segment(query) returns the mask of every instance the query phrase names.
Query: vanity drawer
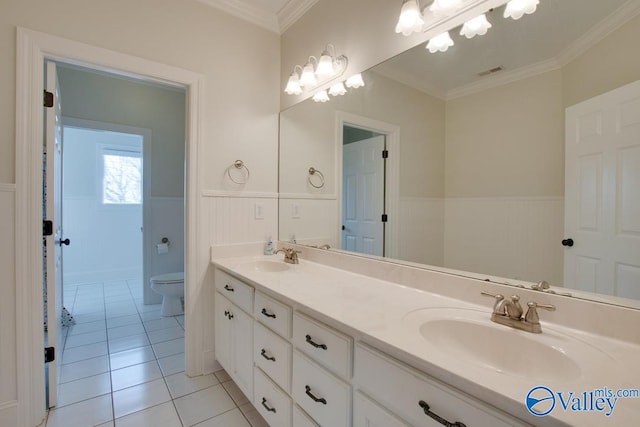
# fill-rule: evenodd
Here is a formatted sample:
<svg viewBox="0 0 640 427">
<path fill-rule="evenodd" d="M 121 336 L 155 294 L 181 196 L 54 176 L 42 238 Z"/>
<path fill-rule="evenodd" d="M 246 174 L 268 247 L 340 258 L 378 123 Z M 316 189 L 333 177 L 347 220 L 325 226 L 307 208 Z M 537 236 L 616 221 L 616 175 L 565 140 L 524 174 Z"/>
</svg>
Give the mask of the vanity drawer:
<svg viewBox="0 0 640 427">
<path fill-rule="evenodd" d="M 292 351 L 291 344 L 280 337 L 263 326 L 256 322 L 254 326 L 254 356 L 255 364 L 271 377 L 278 385 L 286 391 L 290 391 L 291 365 L 291 357 Z"/>
<path fill-rule="evenodd" d="M 352 359 L 351 361 L 352 338 L 312 319 L 299 313 L 294 313 L 293 318 L 293 341 L 296 347 L 335 373 L 345 378 L 350 378 Z"/>
<path fill-rule="evenodd" d="M 254 405 L 262 416 L 270 426 L 287 427 L 291 427 L 292 409 L 292 403 L 291 398 L 269 379 L 259 368 L 255 368 L 254 385 Z"/>
<path fill-rule="evenodd" d="M 350 412 L 351 402 L 351 386 L 339 379 L 297 351 L 293 352 L 293 371 L 292 394 L 295 401 L 300 406 L 321 426 L 346 427 L 351 425 L 351 416 Z"/>
<path fill-rule="evenodd" d="M 319 427 L 298 405 L 294 405 L 293 416 L 293 427 Z"/>
<path fill-rule="evenodd" d="M 468 426 L 525 426 L 526 424 L 453 389 L 363 344 L 359 343 L 355 346 L 355 382 L 362 390 L 396 414 L 400 415 L 416 427 L 437 425 L 425 412 L 419 404 L 420 401 L 426 402 L 432 412 L 452 423 L 461 422 Z"/>
<path fill-rule="evenodd" d="M 250 286 L 220 269 L 216 269 L 214 278 L 216 289 L 227 298 L 248 313 L 252 313 L 254 288 Z"/>
<path fill-rule="evenodd" d="M 254 312 L 257 319 L 272 330 L 284 337 L 288 339 L 291 337 L 291 329 L 292 309 L 289 307 L 260 292 L 256 292 L 255 295 Z"/>
<path fill-rule="evenodd" d="M 361 393 L 357 391 L 354 395 L 353 414 L 353 427 L 412 427 Z"/>
</svg>

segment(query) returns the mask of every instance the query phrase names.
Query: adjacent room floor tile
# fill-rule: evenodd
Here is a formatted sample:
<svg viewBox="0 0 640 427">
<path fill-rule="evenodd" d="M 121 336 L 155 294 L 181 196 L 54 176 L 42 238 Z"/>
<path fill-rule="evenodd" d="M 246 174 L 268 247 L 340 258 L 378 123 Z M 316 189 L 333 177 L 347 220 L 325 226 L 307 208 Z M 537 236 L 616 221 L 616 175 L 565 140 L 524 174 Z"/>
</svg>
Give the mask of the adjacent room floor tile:
<svg viewBox="0 0 640 427">
<path fill-rule="evenodd" d="M 224 389 L 220 384 L 188 395 L 174 400 L 175 405 L 182 421 L 185 426 L 191 426 L 228 411 L 235 408 L 235 405 Z"/>
<path fill-rule="evenodd" d="M 92 426 L 101 424 L 107 422 L 113 418 L 111 395 L 104 395 L 99 397 L 87 400 L 74 404 L 60 408 L 52 409 L 49 414 L 46 427 Z"/>
<path fill-rule="evenodd" d="M 85 323 L 76 324 L 69 327 L 69 332 L 67 333 L 71 336 L 91 332 L 103 330 L 106 328 L 104 319 L 98 321 Z"/>
<path fill-rule="evenodd" d="M 139 411 L 115 420 L 116 427 L 182 427 L 178 414 L 172 402 L 168 402 Z"/>
<path fill-rule="evenodd" d="M 111 370 L 116 370 L 146 362 L 151 361 L 155 359 L 154 352 L 150 346 L 146 346 L 115 353 L 110 355 Z"/>
<path fill-rule="evenodd" d="M 185 352 L 185 342 L 184 338 L 180 338 L 174 340 L 166 341 L 151 345 L 152 346 L 157 358 L 161 358 Z"/>
<path fill-rule="evenodd" d="M 134 315 L 129 315 L 117 317 L 112 317 L 107 320 L 107 327 L 110 328 L 120 327 L 122 326 L 141 323 L 140 315 L 136 314 L 132 314 Z"/>
<path fill-rule="evenodd" d="M 149 332 L 161 329 L 173 328 L 180 326 L 174 317 L 165 317 L 163 318 L 154 320 L 146 321 L 144 322 L 144 326 L 147 332 Z"/>
<path fill-rule="evenodd" d="M 87 345 L 100 342 L 107 340 L 106 334 L 106 330 L 102 329 L 102 330 L 85 333 L 84 334 L 72 335 L 67 338 L 65 345 L 65 349 Z"/>
<path fill-rule="evenodd" d="M 152 344 L 184 337 L 184 329 L 176 323 L 176 326 L 171 328 L 161 329 L 149 332 L 148 333 L 149 340 Z"/>
<path fill-rule="evenodd" d="M 109 340 L 109 351 L 111 354 L 116 353 L 135 348 L 148 346 L 150 344 L 146 334 L 140 334 L 127 337 L 118 338 Z"/>
<path fill-rule="evenodd" d="M 208 388 L 219 383 L 216 377 L 212 374 L 190 378 L 183 372 L 164 377 L 171 394 L 174 399 L 181 397 L 194 392 Z"/>
<path fill-rule="evenodd" d="M 141 323 L 136 323 L 117 327 L 113 327 L 107 330 L 107 334 L 109 339 L 121 338 L 124 337 L 141 334 L 145 333 L 145 330 Z"/>
<path fill-rule="evenodd" d="M 64 383 L 91 376 L 107 372 L 109 372 L 109 358 L 105 355 L 94 358 L 86 359 L 78 362 L 66 364 L 59 367 L 59 383 Z"/>
<path fill-rule="evenodd" d="M 62 364 L 72 363 L 104 355 L 106 355 L 108 351 L 106 342 L 100 342 L 98 343 L 67 349 L 63 352 L 62 360 Z"/>
<path fill-rule="evenodd" d="M 99 396 L 111 393 L 110 373 L 101 374 L 69 382 L 63 384 L 59 384 L 58 391 L 58 400 L 57 407 L 61 407 Z"/>
<path fill-rule="evenodd" d="M 111 372 L 112 386 L 114 391 L 162 378 L 162 374 L 156 361 L 152 359 L 152 361 L 131 366 Z"/>
<path fill-rule="evenodd" d="M 158 319 L 162 319 L 163 317 L 160 313 L 160 308 L 156 309 L 158 310 L 154 310 L 146 312 L 141 312 L 140 315 L 143 321 L 146 321 Z"/>
<path fill-rule="evenodd" d="M 132 413 L 152 407 L 162 403 L 171 401 L 170 395 L 163 379 L 159 379 L 154 381 L 117 391 L 113 392 L 113 404 L 115 417 L 116 419 Z"/>
<path fill-rule="evenodd" d="M 185 371 L 185 360 L 184 353 L 183 353 L 163 358 L 157 360 L 164 375 L 167 376 L 181 372 Z"/>
<path fill-rule="evenodd" d="M 251 426 L 238 408 L 236 408 L 230 411 L 229 411 L 210 419 L 196 425 L 196 427 L 251 427 Z"/>
</svg>

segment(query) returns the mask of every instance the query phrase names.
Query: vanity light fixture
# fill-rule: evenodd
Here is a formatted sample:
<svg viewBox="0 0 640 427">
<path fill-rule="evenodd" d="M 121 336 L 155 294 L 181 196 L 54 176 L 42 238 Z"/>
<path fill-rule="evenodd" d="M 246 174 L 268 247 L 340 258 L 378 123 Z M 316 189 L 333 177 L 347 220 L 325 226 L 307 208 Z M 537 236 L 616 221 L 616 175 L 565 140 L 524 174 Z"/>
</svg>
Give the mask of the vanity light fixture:
<svg viewBox="0 0 640 427">
<path fill-rule="evenodd" d="M 479 16 L 468 21 L 464 23 L 463 27 L 461 28 L 460 35 L 462 35 L 469 39 L 473 38 L 477 35 L 485 35 L 492 26 L 487 19 L 485 13 Z"/>
<path fill-rule="evenodd" d="M 304 66 L 296 65 L 288 80 L 284 92 L 290 95 L 301 95 L 305 90 L 310 91 L 331 80 L 344 74 L 348 64 L 348 58 L 344 55 L 336 56 L 334 45 L 328 44 L 323 51 L 319 59 L 314 56 L 310 56 L 307 62 Z"/>
<path fill-rule="evenodd" d="M 317 92 L 312 99 L 316 102 L 324 103 L 325 102 L 329 101 L 330 99 L 328 95 L 326 90 L 324 90 Z"/>
<path fill-rule="evenodd" d="M 402 5 L 400 15 L 395 30 L 396 33 L 401 33 L 406 36 L 410 35 L 414 32 L 421 32 L 424 22 L 422 17 L 422 13 L 420 9 L 419 0 L 404 0 Z"/>
<path fill-rule="evenodd" d="M 317 85 L 317 81 L 313 65 L 311 61 L 313 60 L 317 61 L 312 55 L 304 67 L 299 80 L 301 86 L 305 88 L 313 87 Z"/>
<path fill-rule="evenodd" d="M 301 72 L 303 67 L 296 65 L 288 80 L 285 90 L 285 93 L 292 95 L 298 95 L 302 94 L 303 90 L 300 84 L 299 77 L 298 72 L 297 74 L 296 68 L 300 68 Z"/>
<path fill-rule="evenodd" d="M 330 43 L 322 53 L 318 61 L 318 65 L 316 69 L 316 74 L 319 79 L 324 79 L 332 76 L 335 74 L 334 65 L 335 48 Z M 330 46 L 334 52 L 333 56 L 329 51 Z"/>
<path fill-rule="evenodd" d="M 450 47 L 454 45 L 454 43 L 450 36 L 448 31 L 436 36 L 430 39 L 426 47 L 431 53 L 440 52 L 445 52 Z"/>
<path fill-rule="evenodd" d="M 365 84 L 363 80 L 362 75 L 359 73 L 348 78 L 345 83 L 346 87 L 355 89 L 361 87 L 363 87 Z"/>
<path fill-rule="evenodd" d="M 342 81 L 331 86 L 329 90 L 329 95 L 334 96 L 340 96 L 346 94 L 347 91 Z"/>
<path fill-rule="evenodd" d="M 512 0 L 507 3 L 504 13 L 504 17 L 507 18 L 511 17 L 512 19 L 517 20 L 521 18 L 525 14 L 531 14 L 535 12 L 539 3 L 539 0 Z"/>
</svg>

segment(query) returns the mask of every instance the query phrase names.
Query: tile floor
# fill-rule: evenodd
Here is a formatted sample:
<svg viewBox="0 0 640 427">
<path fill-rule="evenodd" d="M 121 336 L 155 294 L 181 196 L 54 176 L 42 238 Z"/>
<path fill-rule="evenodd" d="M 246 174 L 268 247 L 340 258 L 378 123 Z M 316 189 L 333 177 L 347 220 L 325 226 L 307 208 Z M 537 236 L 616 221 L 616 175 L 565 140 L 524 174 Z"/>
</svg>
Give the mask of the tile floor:
<svg viewBox="0 0 640 427">
<path fill-rule="evenodd" d="M 264 427 L 266 423 L 224 371 L 220 371 L 204 376 L 189 378 L 184 373 L 184 316 L 164 318 L 160 314 L 160 305 L 143 305 L 141 280 L 132 280 L 64 286 L 64 304 L 74 316 L 76 324 L 68 328 L 63 328 L 64 346 L 59 369 L 59 397 L 57 407 L 49 411 L 45 427 L 108 427 L 144 426 L 165 427 L 197 426 L 202 427 Z"/>
</svg>

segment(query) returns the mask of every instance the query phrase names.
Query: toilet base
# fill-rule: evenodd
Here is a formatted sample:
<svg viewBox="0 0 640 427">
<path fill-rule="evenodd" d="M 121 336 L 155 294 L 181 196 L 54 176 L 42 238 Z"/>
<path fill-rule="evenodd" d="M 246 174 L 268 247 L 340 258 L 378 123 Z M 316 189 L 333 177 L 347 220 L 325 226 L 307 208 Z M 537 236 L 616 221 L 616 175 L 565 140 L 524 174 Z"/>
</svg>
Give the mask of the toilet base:
<svg viewBox="0 0 640 427">
<path fill-rule="evenodd" d="M 184 314 L 183 305 L 180 297 L 163 296 L 163 299 L 160 312 L 161 316 L 165 317 L 169 317 L 176 316 Z"/>
</svg>

